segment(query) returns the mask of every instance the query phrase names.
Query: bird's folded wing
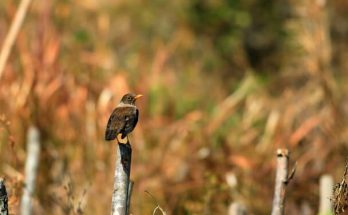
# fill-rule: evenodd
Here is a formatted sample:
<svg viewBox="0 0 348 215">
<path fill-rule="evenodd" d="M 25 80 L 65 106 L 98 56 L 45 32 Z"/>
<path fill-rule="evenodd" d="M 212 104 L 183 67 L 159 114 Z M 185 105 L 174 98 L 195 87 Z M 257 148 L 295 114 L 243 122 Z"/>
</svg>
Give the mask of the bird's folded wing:
<svg viewBox="0 0 348 215">
<path fill-rule="evenodd" d="M 135 108 L 133 107 L 119 107 L 115 108 L 108 121 L 105 134 L 105 140 L 112 140 L 116 138 L 117 134 L 121 132 L 124 128 L 126 124 L 127 121 L 131 119 L 134 114 Z"/>
<path fill-rule="evenodd" d="M 134 129 L 138 121 L 138 116 L 139 112 L 137 108 L 134 108 L 132 112 L 128 115 L 127 115 L 125 119 L 126 119 L 124 127 L 123 131 L 124 129 L 125 135 L 126 135 Z"/>
</svg>

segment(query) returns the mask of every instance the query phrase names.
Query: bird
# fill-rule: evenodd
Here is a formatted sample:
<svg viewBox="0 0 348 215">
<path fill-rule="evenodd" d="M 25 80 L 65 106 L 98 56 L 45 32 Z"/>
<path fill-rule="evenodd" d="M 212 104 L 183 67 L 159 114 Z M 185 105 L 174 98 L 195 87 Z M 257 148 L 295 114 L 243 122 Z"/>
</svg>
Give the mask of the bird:
<svg viewBox="0 0 348 215">
<path fill-rule="evenodd" d="M 135 105 L 135 101 L 144 95 L 138 94 L 138 95 L 131 93 L 126 93 L 122 98 L 120 102 L 117 106 L 113 111 L 109 118 L 106 128 L 105 135 L 105 140 L 108 141 L 114 140 L 116 137 L 119 142 L 118 136 L 121 136 L 121 139 L 124 139 L 129 133 L 133 131 L 138 121 L 139 111 Z"/>
</svg>

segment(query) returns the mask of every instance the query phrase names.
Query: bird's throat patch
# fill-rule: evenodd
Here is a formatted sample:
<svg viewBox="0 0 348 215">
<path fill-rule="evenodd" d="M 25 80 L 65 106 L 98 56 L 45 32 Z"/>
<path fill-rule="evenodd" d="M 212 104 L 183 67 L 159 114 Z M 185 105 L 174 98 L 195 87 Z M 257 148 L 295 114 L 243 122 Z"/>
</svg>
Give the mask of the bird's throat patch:
<svg viewBox="0 0 348 215">
<path fill-rule="evenodd" d="M 127 144 L 128 142 L 128 136 L 126 136 L 126 137 L 122 139 L 122 134 L 118 134 L 117 137 L 118 143 Z"/>
</svg>

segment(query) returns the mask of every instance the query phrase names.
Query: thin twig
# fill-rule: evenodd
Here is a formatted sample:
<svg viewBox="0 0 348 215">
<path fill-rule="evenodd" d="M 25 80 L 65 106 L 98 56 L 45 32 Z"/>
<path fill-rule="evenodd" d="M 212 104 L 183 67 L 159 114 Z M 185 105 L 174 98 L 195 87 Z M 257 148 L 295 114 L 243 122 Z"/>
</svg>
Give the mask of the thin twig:
<svg viewBox="0 0 348 215">
<path fill-rule="evenodd" d="M 155 215 L 158 209 L 159 210 L 160 210 L 162 214 L 163 215 L 167 215 L 167 213 L 161 208 L 156 199 L 149 191 L 145 191 L 146 194 L 148 194 L 156 205 L 156 206 L 153 211 L 153 215 Z"/>
<path fill-rule="evenodd" d="M 27 12 L 29 6 L 31 2 L 31 0 L 21 0 L 20 4 L 10 28 L 9 32 L 6 37 L 1 50 L 0 55 L 0 80 L 3 73 L 8 57 L 10 53 L 15 40 L 17 37 L 19 31 Z"/>
<path fill-rule="evenodd" d="M 287 183 L 289 183 L 293 178 L 295 174 L 297 166 L 297 162 L 295 162 L 294 166 L 291 171 L 287 179 Z"/>
<path fill-rule="evenodd" d="M 130 206 L 132 193 L 134 184 L 135 183 L 131 180 L 129 180 L 128 188 L 127 199 L 127 210 L 129 214 L 129 212 Z"/>
</svg>

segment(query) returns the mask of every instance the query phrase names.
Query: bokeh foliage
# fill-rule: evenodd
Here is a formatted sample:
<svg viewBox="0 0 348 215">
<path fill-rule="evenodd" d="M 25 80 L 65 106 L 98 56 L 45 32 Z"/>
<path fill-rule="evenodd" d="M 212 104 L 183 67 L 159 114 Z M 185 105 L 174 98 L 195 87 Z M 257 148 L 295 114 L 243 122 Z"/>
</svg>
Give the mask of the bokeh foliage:
<svg viewBox="0 0 348 215">
<path fill-rule="evenodd" d="M 269 214 L 273 193 L 275 148 L 288 147 L 292 158 L 298 162 L 296 177 L 289 187 L 287 214 L 298 214 L 307 205 L 314 214 L 318 208 L 318 178 L 326 172 L 339 178 L 347 152 L 347 110 L 346 98 L 348 30 L 348 4 L 344 1 L 336 1 L 326 5 L 314 0 L 303 2 L 290 1 L 242 0 L 143 1 L 135 0 L 120 1 L 92 0 L 57 0 L 53 1 L 33 1 L 4 73 L 0 80 L 0 174 L 8 179 L 12 210 L 16 214 L 23 181 L 23 170 L 26 154 L 26 131 L 31 124 L 39 127 L 42 139 L 42 156 L 34 202 L 35 214 L 77 214 L 80 209 L 86 214 L 109 214 L 113 181 L 114 144 L 102 141 L 107 118 L 123 94 L 129 91 L 145 94 L 144 99 L 138 102 L 141 113 L 139 124 L 131 136 L 134 151 L 133 156 L 132 177 L 135 182 L 131 211 L 135 214 L 150 214 L 156 205 L 144 191 L 148 190 L 170 214 L 226 214 L 230 203 L 236 201 L 244 203 L 252 214 Z M 2 0 L 0 4 L 0 45 L 7 32 L 15 13 L 18 1 Z"/>
</svg>

